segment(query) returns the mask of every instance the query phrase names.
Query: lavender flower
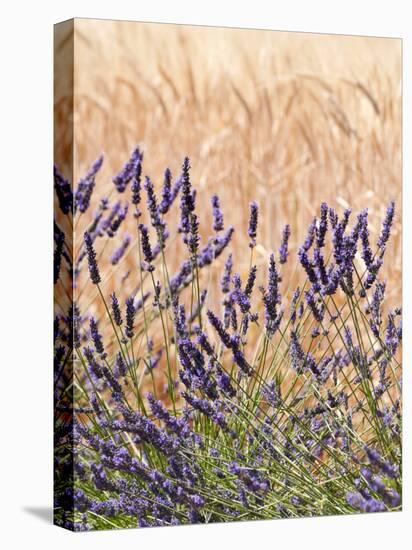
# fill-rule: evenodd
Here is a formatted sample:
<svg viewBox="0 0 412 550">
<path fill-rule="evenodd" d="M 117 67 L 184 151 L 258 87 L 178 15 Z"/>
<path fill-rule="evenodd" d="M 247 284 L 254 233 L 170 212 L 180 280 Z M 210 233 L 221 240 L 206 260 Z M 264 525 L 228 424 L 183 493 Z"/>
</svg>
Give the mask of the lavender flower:
<svg viewBox="0 0 412 550">
<path fill-rule="evenodd" d="M 95 284 L 99 284 L 101 281 L 101 279 L 97 263 L 95 249 L 94 251 L 93 243 L 92 239 L 89 233 L 86 231 L 84 234 L 84 240 L 86 247 L 90 276 L 91 281 Z"/>
<path fill-rule="evenodd" d="M 324 247 L 325 243 L 325 238 L 328 226 L 328 208 L 327 204 L 323 202 L 320 208 L 320 218 L 319 225 L 317 229 L 317 247 L 320 249 Z"/>
<path fill-rule="evenodd" d="M 258 221 L 258 207 L 257 203 L 253 201 L 250 205 L 250 215 L 249 222 L 248 235 L 251 239 L 250 243 L 250 247 L 252 248 L 256 246 L 256 241 Z"/>
<path fill-rule="evenodd" d="M 149 238 L 148 229 L 143 223 L 138 226 L 141 236 L 141 240 L 142 250 L 145 260 L 147 264 L 147 271 L 153 271 L 154 269 L 153 264 L 152 266 L 153 256 Z"/>
<path fill-rule="evenodd" d="M 213 217 L 214 221 L 213 226 L 214 231 L 218 232 L 224 230 L 223 216 L 222 212 L 220 208 L 220 203 L 219 198 L 217 195 L 213 195 L 211 200 L 212 204 L 213 212 Z"/>
<path fill-rule="evenodd" d="M 82 213 L 86 212 L 89 207 L 92 194 L 95 184 L 95 177 L 97 173 L 100 169 L 102 165 L 103 161 L 103 156 L 100 156 L 92 165 L 87 173 L 84 178 L 82 178 L 78 184 L 77 189 L 75 193 L 75 208 L 79 210 Z"/>
<path fill-rule="evenodd" d="M 232 254 L 229 254 L 227 259 L 225 263 L 224 273 L 221 280 L 221 288 L 223 293 L 225 294 L 229 292 L 230 292 L 230 288 L 231 274 L 233 265 L 233 261 Z"/>
<path fill-rule="evenodd" d="M 117 297 L 115 293 L 113 292 L 110 297 L 111 301 L 113 319 L 115 323 L 117 326 L 121 326 L 122 322 L 121 312 L 119 302 Z"/>
<path fill-rule="evenodd" d="M 234 303 L 238 305 L 242 313 L 245 314 L 249 311 L 250 307 L 250 301 L 248 296 L 243 292 L 241 287 L 242 283 L 239 275 L 235 274 L 232 279 L 233 283 L 234 289 L 231 294 L 232 299 Z"/>
<path fill-rule="evenodd" d="M 191 254 L 196 257 L 199 245 L 199 223 L 196 214 L 192 213 L 190 216 L 189 227 L 189 235 L 187 238 L 187 242 L 188 248 Z"/>
<path fill-rule="evenodd" d="M 309 280 L 312 284 L 318 286 L 318 278 L 313 263 L 309 258 L 304 245 L 298 250 L 298 257 L 302 266 L 305 270 Z"/>
<path fill-rule="evenodd" d="M 278 407 L 281 403 L 281 393 L 280 386 L 276 380 L 273 380 L 263 386 L 261 392 L 263 398 L 274 408 Z"/>
<path fill-rule="evenodd" d="M 382 225 L 382 228 L 380 236 L 378 240 L 377 245 L 383 255 L 388 240 L 390 236 L 391 229 L 393 222 L 395 211 L 395 204 L 392 200 L 388 206 L 386 211 L 386 215 Z"/>
<path fill-rule="evenodd" d="M 392 356 L 396 353 L 402 334 L 402 331 L 397 331 L 395 323 L 395 315 L 392 310 L 388 315 L 388 319 L 386 331 L 385 336 L 385 343 Z"/>
<path fill-rule="evenodd" d="M 281 303 L 281 299 L 279 291 L 279 276 L 275 261 L 274 254 L 271 253 L 269 265 L 268 286 L 267 291 L 263 291 L 263 301 L 265 306 L 266 324 L 266 330 L 269 337 L 272 336 L 279 326 L 281 320 L 281 316 L 276 307 Z"/>
<path fill-rule="evenodd" d="M 62 212 L 66 215 L 73 212 L 73 193 L 71 185 L 69 181 L 63 177 L 56 165 L 54 168 L 54 187 L 59 206 Z"/>
<path fill-rule="evenodd" d="M 369 239 L 368 220 L 368 212 L 365 208 L 358 216 L 358 222 L 360 229 L 360 236 L 362 247 L 362 257 L 365 263 L 366 268 L 369 270 L 373 263 L 373 255 L 372 251 L 370 247 Z"/>
<path fill-rule="evenodd" d="M 301 293 L 300 289 L 301 288 L 297 287 L 293 294 L 290 309 L 291 313 L 290 318 L 293 325 L 296 321 L 296 314 L 297 306 Z"/>
<path fill-rule="evenodd" d="M 245 288 L 244 293 L 249 299 L 251 296 L 255 282 L 257 273 L 257 266 L 255 265 L 250 269 L 247 281 Z"/>
<path fill-rule="evenodd" d="M 190 229 L 190 215 L 194 212 L 195 208 L 195 201 L 190 180 L 190 176 L 189 174 L 190 168 L 189 159 L 190 158 L 186 157 L 183 164 L 182 183 L 181 210 L 181 219 L 180 230 L 185 234 L 189 233 Z"/>
<path fill-rule="evenodd" d="M 232 348 L 232 341 L 229 334 L 225 329 L 222 323 L 211 310 L 207 310 L 207 314 L 209 321 L 218 334 L 224 345 L 228 348 Z"/>
<path fill-rule="evenodd" d="M 283 230 L 281 247 L 279 249 L 280 263 L 282 264 L 286 263 L 288 255 L 288 243 L 291 231 L 290 232 L 290 227 L 287 223 L 284 228 Z"/>
<path fill-rule="evenodd" d="M 124 360 L 123 356 L 121 352 L 118 352 L 114 365 L 113 371 L 116 377 L 124 376 L 126 376 L 127 372 L 127 366 Z"/>
<path fill-rule="evenodd" d="M 128 204 L 126 203 L 124 207 L 121 207 L 120 203 L 117 204 L 112 211 L 112 214 L 109 216 L 110 222 L 107 227 L 106 232 L 109 237 L 114 237 L 121 224 L 125 219 L 128 212 Z"/>
<path fill-rule="evenodd" d="M 126 189 L 127 186 L 135 174 L 136 168 L 138 164 L 141 160 L 142 156 L 139 148 L 136 148 L 133 152 L 130 158 L 122 168 L 120 172 L 117 175 L 113 177 L 113 182 L 116 188 L 119 193 L 123 193 Z"/>
<path fill-rule="evenodd" d="M 379 329 L 382 323 L 381 310 L 381 305 L 383 301 L 385 293 L 386 283 L 377 282 L 375 286 L 375 290 L 372 299 L 369 312 L 371 313 L 370 324 L 373 333 L 378 339 L 379 335 Z"/>
<path fill-rule="evenodd" d="M 318 322 L 322 322 L 324 318 L 324 308 L 323 304 L 317 304 L 314 293 L 313 289 L 309 290 L 311 291 L 305 291 L 305 298 L 307 303 L 311 310 L 314 317 Z"/>
<path fill-rule="evenodd" d="M 54 284 L 56 284 L 59 279 L 62 258 L 65 239 L 64 233 L 58 229 L 57 225 L 55 223 L 55 232 L 56 236 L 55 237 L 56 245 L 54 253 Z"/>
<path fill-rule="evenodd" d="M 212 421 L 225 431 L 229 431 L 229 429 L 225 417 L 222 413 L 217 410 L 216 406 L 206 399 L 202 399 L 195 396 L 186 392 L 182 392 L 183 397 L 192 407 L 211 419 Z"/>
<path fill-rule="evenodd" d="M 95 379 L 99 379 L 103 378 L 103 372 L 102 367 L 96 359 L 92 350 L 88 347 L 84 347 L 83 349 L 83 353 L 87 361 L 91 374 Z"/>
<path fill-rule="evenodd" d="M 385 511 L 385 507 L 384 503 L 372 497 L 366 498 L 358 492 L 349 492 L 346 496 L 346 500 L 352 507 L 364 512 L 373 513 Z"/>
<path fill-rule="evenodd" d="M 173 199 L 171 184 L 172 175 L 170 170 L 171 169 L 167 168 L 164 174 L 164 180 L 162 194 L 162 199 L 159 208 L 160 213 L 165 214 L 168 212 L 172 203 Z"/>
<path fill-rule="evenodd" d="M 331 207 L 330 206 L 328 211 L 330 224 L 333 230 L 335 228 L 339 220 L 338 219 L 338 215 L 337 215 L 335 210 Z"/>
<path fill-rule="evenodd" d="M 144 185 L 147 195 L 147 202 L 148 208 L 151 218 L 152 225 L 159 230 L 164 227 L 164 223 L 161 219 L 158 206 L 153 184 L 150 178 L 146 176 Z"/>
<path fill-rule="evenodd" d="M 307 253 L 310 249 L 312 246 L 315 237 L 316 229 L 316 218 L 314 218 L 309 226 L 306 238 L 301 248 L 302 253 Z"/>
<path fill-rule="evenodd" d="M 128 338 L 132 339 L 134 335 L 134 320 L 136 311 L 134 307 L 134 302 L 133 297 L 129 297 L 126 301 L 126 318 L 125 333 Z"/>
<path fill-rule="evenodd" d="M 90 317 L 90 330 L 92 339 L 94 344 L 95 350 L 98 353 L 104 358 L 108 355 L 105 352 L 101 335 L 99 332 L 97 323 L 94 317 Z"/>
<path fill-rule="evenodd" d="M 67 323 L 69 327 L 69 336 L 72 340 L 72 342 L 68 341 L 71 348 L 80 348 L 81 343 L 80 330 L 82 324 L 82 320 L 79 308 L 78 308 L 77 304 L 73 303 L 70 308 L 68 316 Z"/>
<path fill-rule="evenodd" d="M 375 449 L 369 446 L 365 446 L 365 451 L 369 461 L 371 465 L 375 466 L 391 479 L 395 479 L 398 475 L 398 470 L 397 466 L 393 464 L 388 461 L 383 459 L 379 452 Z"/>
<path fill-rule="evenodd" d="M 134 173 L 133 179 L 131 187 L 132 197 L 132 203 L 135 207 L 135 217 L 137 218 L 141 215 L 138 207 L 140 203 L 141 199 L 141 178 L 142 168 L 141 161 L 136 163 Z"/>
<path fill-rule="evenodd" d="M 290 335 L 291 337 L 291 341 L 289 350 L 289 354 L 291 359 L 291 363 L 294 370 L 298 373 L 302 373 L 305 360 L 305 354 L 298 340 L 296 332 L 292 330 Z"/>
<path fill-rule="evenodd" d="M 114 265 L 118 264 L 121 258 L 122 258 L 126 251 L 131 241 L 131 239 L 130 235 L 126 233 L 122 242 L 120 246 L 115 250 L 110 258 L 110 262 Z"/>
</svg>

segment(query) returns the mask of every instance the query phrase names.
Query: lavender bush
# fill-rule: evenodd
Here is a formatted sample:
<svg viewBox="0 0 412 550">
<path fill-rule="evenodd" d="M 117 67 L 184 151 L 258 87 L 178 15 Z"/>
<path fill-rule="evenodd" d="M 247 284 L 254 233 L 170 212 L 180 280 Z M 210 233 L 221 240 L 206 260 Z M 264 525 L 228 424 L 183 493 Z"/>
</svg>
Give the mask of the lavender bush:
<svg viewBox="0 0 412 550">
<path fill-rule="evenodd" d="M 377 243 L 370 240 L 367 211 L 338 213 L 323 202 L 296 254 L 288 245 L 294 227 L 284 226 L 277 249 L 268 255 L 266 266 L 255 262 L 261 220 L 257 203 L 250 204 L 248 274 L 238 273 L 230 250 L 235 228 L 226 227 L 218 195 L 211 197 L 212 234 L 208 240 L 201 239 L 195 188 L 191 180 L 189 158 L 184 160 L 181 174 L 175 181 L 167 168 L 161 193 L 148 176 L 142 177 L 143 154 L 138 148 L 113 180 L 112 193 L 101 199 L 91 215 L 91 204 L 103 158 L 97 160 L 74 190 L 56 167 L 55 172 L 56 215 L 55 230 L 54 280 L 56 287 L 55 349 L 55 523 L 73 530 L 106 529 L 401 510 L 401 380 L 400 349 L 402 334 L 400 307 L 388 310 L 384 299 L 388 288 L 383 278 L 383 261 L 395 213 L 394 203 L 389 204 Z M 106 292 L 111 270 L 119 268 L 126 257 L 133 257 L 134 269 L 124 275 L 136 281 L 136 291 L 121 301 L 122 287 Z M 87 217 L 87 229 L 75 254 L 64 226 L 72 231 L 81 216 Z M 176 246 L 176 238 L 183 241 L 187 256 L 176 272 L 171 272 L 169 258 Z M 211 283 L 211 265 L 220 262 L 220 290 Z M 167 218 L 172 208 L 180 210 L 178 227 L 172 227 Z M 128 218 L 134 219 L 135 234 L 119 233 Z M 93 312 L 83 290 L 88 296 L 97 294 L 100 306 Z M 110 255 L 105 247 L 112 239 L 119 241 Z"/>
</svg>

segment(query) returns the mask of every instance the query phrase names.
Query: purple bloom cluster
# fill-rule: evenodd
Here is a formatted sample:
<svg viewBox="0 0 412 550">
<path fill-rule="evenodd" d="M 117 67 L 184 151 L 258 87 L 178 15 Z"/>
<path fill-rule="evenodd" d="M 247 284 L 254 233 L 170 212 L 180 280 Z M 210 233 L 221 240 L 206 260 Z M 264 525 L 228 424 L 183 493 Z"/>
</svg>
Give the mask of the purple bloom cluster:
<svg viewBox="0 0 412 550">
<path fill-rule="evenodd" d="M 213 229 L 217 232 L 221 231 L 224 229 L 224 225 L 223 216 L 220 206 L 220 201 L 218 196 L 217 195 L 213 195 L 211 200 L 212 204 L 213 212 L 213 220 L 214 218 Z"/>
<path fill-rule="evenodd" d="M 252 202 L 250 205 L 250 214 L 248 231 L 248 235 L 251 239 L 250 243 L 250 247 L 252 247 L 256 246 L 257 229 L 258 223 L 258 206 L 256 202 Z"/>
<path fill-rule="evenodd" d="M 184 159 L 181 176 L 173 183 L 170 169 L 165 170 L 161 195 L 156 196 L 156 185 L 147 175 L 144 180 L 144 205 L 141 200 L 142 154 L 138 148 L 114 179 L 115 191 L 124 194 L 128 186 L 135 217 L 135 233 L 120 237 L 119 228 L 127 216 L 129 203 L 103 198 L 93 214 L 88 210 L 102 158 L 95 162 L 72 194 L 68 181 L 55 169 L 56 200 L 63 213 L 91 216 L 74 267 L 81 298 L 82 263 L 87 258 L 90 281 L 99 287 L 97 295 L 103 302 L 83 309 L 83 301 L 59 310 L 54 323 L 55 346 L 54 367 L 56 420 L 56 517 L 59 524 L 75 530 L 115 527 L 168 525 L 247 519 L 393 510 L 401 508 L 401 404 L 398 379 L 402 330 L 400 308 L 386 309 L 386 284 L 379 278 L 394 221 L 394 203 L 389 204 L 379 238 L 374 245 L 367 209 L 352 217 L 349 209 L 340 214 L 323 202 L 297 252 L 297 267 L 305 278 L 296 289 L 287 264 L 295 261 L 295 244 L 290 248 L 291 226 L 285 224 L 278 246 L 269 254 L 266 268 L 254 250 L 249 252 L 250 263 L 234 268 L 234 256 L 228 250 L 220 264 L 220 280 L 214 289 L 215 272 L 208 270 L 229 246 L 235 229 L 225 228 L 219 196 L 212 196 L 213 233 L 207 239 L 201 230 L 188 158 Z M 120 262 L 138 234 L 143 261 L 116 285 L 109 298 L 103 268 L 106 257 L 115 270 L 121 268 Z M 63 231 L 55 225 L 55 283 L 63 266 L 72 269 Z M 187 255 L 175 272 L 169 272 L 174 235 L 182 232 Z M 252 201 L 248 230 L 251 249 L 257 245 L 258 205 Z M 180 225 L 174 231 L 167 219 L 169 211 L 179 194 Z M 117 243 L 105 257 L 105 242 Z"/>
<path fill-rule="evenodd" d="M 279 249 L 279 260 L 281 264 L 282 264 L 286 263 L 289 252 L 288 251 L 288 242 L 290 237 L 291 231 L 290 232 L 290 227 L 287 223 L 284 228 L 283 230 L 282 239 L 281 245 Z"/>
<path fill-rule="evenodd" d="M 97 263 L 96 254 L 94 249 L 93 242 L 92 238 L 89 232 L 85 232 L 84 236 L 84 240 L 88 259 L 89 270 L 90 274 L 90 278 L 93 284 L 99 284 L 101 281 L 101 279 Z"/>
<path fill-rule="evenodd" d="M 76 191 L 74 195 L 74 202 L 75 212 L 77 209 L 82 213 L 86 212 L 90 205 L 91 198 L 92 194 L 95 184 L 95 177 L 101 167 L 103 163 L 103 156 L 100 156 L 92 165 L 86 175 L 78 183 Z"/>
<path fill-rule="evenodd" d="M 129 183 L 138 173 L 138 167 L 142 160 L 142 154 L 139 148 L 136 148 L 132 153 L 131 157 L 125 164 L 117 175 L 113 177 L 113 182 L 116 188 L 119 193 L 123 193 L 126 189 Z"/>
<path fill-rule="evenodd" d="M 56 244 L 54 252 L 54 284 L 56 284 L 59 279 L 60 273 L 61 263 L 63 254 L 65 238 L 64 233 L 58 227 L 55 223 L 55 235 L 54 239 Z"/>
<path fill-rule="evenodd" d="M 54 184 L 55 194 L 58 201 L 59 206 L 62 212 L 67 215 L 72 212 L 73 208 L 73 191 L 70 182 L 66 179 L 64 177 L 56 166 L 54 168 Z"/>
<path fill-rule="evenodd" d="M 147 271 L 153 271 L 154 269 L 152 262 L 154 258 L 149 238 L 149 234 L 147 226 L 143 224 L 139 224 L 139 229 L 141 237 L 142 250 L 145 260 L 147 264 Z"/>
<path fill-rule="evenodd" d="M 110 262 L 114 265 L 118 264 L 121 259 L 124 255 L 131 242 L 131 236 L 128 234 L 126 234 L 121 244 L 113 253 L 110 259 Z"/>
<path fill-rule="evenodd" d="M 283 311 L 278 311 L 278 307 L 281 303 L 281 297 L 279 291 L 279 285 L 280 279 L 275 261 L 274 254 L 270 256 L 269 266 L 268 285 L 267 290 L 263 290 L 263 300 L 265 308 L 266 320 L 266 329 L 268 336 L 272 336 L 278 328 L 283 315 Z"/>
</svg>

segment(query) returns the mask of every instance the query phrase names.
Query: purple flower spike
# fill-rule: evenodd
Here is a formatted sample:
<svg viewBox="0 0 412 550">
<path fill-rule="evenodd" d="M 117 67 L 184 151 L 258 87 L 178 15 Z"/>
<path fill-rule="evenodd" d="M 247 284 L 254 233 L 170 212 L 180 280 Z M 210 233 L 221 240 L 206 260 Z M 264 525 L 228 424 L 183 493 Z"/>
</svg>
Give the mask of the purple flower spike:
<svg viewBox="0 0 412 550">
<path fill-rule="evenodd" d="M 305 240 L 301 248 L 302 252 L 306 252 L 305 253 L 309 251 L 313 244 L 314 239 L 316 231 L 316 218 L 314 218 L 308 228 L 308 232 Z"/>
<path fill-rule="evenodd" d="M 189 158 L 185 157 L 183 165 L 182 182 L 181 209 L 181 216 L 180 231 L 186 234 L 188 234 L 190 230 L 190 215 L 194 212 L 195 208 L 195 197 L 193 193 L 189 175 L 190 167 Z"/>
<path fill-rule="evenodd" d="M 127 202 L 123 208 L 119 202 L 113 208 L 111 213 L 109 214 L 109 218 L 105 224 L 107 234 L 111 239 L 115 236 L 117 231 L 122 223 L 126 217 L 128 210 L 128 206 Z"/>
<path fill-rule="evenodd" d="M 193 256 L 196 256 L 198 250 L 199 244 L 199 224 L 198 219 L 196 214 L 192 213 L 190 216 L 189 226 L 190 228 L 189 236 L 187 238 L 187 242 L 188 248 L 190 252 Z"/>
<path fill-rule="evenodd" d="M 134 334 L 134 320 L 136 311 L 134 305 L 134 301 L 133 297 L 129 297 L 126 301 L 126 320 L 125 333 L 128 338 L 133 338 Z"/>
<path fill-rule="evenodd" d="M 162 194 L 162 199 L 159 208 L 160 213 L 165 214 L 167 213 L 172 203 L 173 199 L 171 184 L 172 175 L 170 170 L 171 169 L 167 168 L 164 175 L 164 180 Z"/>
<path fill-rule="evenodd" d="M 291 362 L 293 368 L 297 373 L 301 373 L 303 369 L 303 365 L 305 360 L 305 354 L 302 348 L 298 339 L 295 331 L 291 331 L 291 342 L 290 346 L 289 351 Z"/>
<path fill-rule="evenodd" d="M 130 158 L 117 175 L 113 177 L 113 182 L 116 188 L 119 193 L 123 193 L 126 189 L 127 186 L 133 177 L 134 176 L 137 164 L 141 161 L 142 155 L 138 146 L 133 152 Z"/>
<path fill-rule="evenodd" d="M 315 295 L 313 289 L 312 289 L 308 291 L 305 291 L 305 297 L 306 301 L 312 312 L 313 316 L 318 322 L 322 322 L 324 317 L 325 309 L 324 311 L 324 307 L 321 303 L 320 305 L 316 302 Z"/>
<path fill-rule="evenodd" d="M 117 297 L 115 293 L 113 292 L 110 297 L 111 301 L 113 319 L 117 326 L 121 326 L 122 322 L 121 313 L 119 302 Z"/>
<path fill-rule="evenodd" d="M 65 237 L 63 232 L 59 230 L 55 223 L 55 239 L 56 245 L 54 253 L 54 284 L 56 284 L 59 279 L 61 263 L 63 252 Z"/>
<path fill-rule="evenodd" d="M 232 278 L 234 289 L 231 294 L 234 303 L 238 305 L 242 313 L 245 314 L 249 311 L 250 307 L 250 301 L 248 296 L 243 292 L 241 287 L 242 285 L 240 276 L 236 273 Z"/>
<path fill-rule="evenodd" d="M 110 259 L 110 262 L 114 265 L 118 264 L 121 258 L 122 258 L 126 251 L 131 241 L 131 238 L 129 234 L 126 234 L 120 246 L 115 250 Z"/>
<path fill-rule="evenodd" d="M 309 258 L 307 253 L 305 249 L 305 244 L 298 250 L 298 256 L 301 264 L 304 268 L 307 274 L 309 280 L 312 284 L 317 285 L 318 283 L 318 278 L 312 262 Z"/>
<path fill-rule="evenodd" d="M 90 317 L 90 330 L 95 349 L 95 351 L 99 354 L 104 358 L 103 356 L 106 356 L 103 343 L 102 341 L 102 337 L 98 329 L 97 321 L 93 318 L 95 317 Z"/>
<path fill-rule="evenodd" d="M 140 204 L 141 198 L 141 180 L 142 166 L 140 161 L 136 164 L 135 168 L 132 185 L 131 184 L 132 199 L 132 203 L 136 208 L 136 217 L 139 217 L 140 213 L 138 209 L 138 205 Z"/>
<path fill-rule="evenodd" d="M 88 260 L 89 269 L 91 281 L 95 284 L 99 284 L 101 280 L 96 258 L 96 253 L 93 246 L 93 242 L 90 234 L 86 231 L 84 234 L 84 238 Z"/>
<path fill-rule="evenodd" d="M 392 479 L 396 479 L 399 473 L 397 466 L 392 464 L 388 461 L 384 460 L 380 454 L 377 450 L 369 446 L 365 446 L 365 451 L 369 460 L 370 464 L 376 467 Z"/>
<path fill-rule="evenodd" d="M 288 255 L 288 243 L 291 232 L 290 230 L 290 226 L 288 224 L 284 226 L 282 237 L 282 242 L 279 251 L 280 263 L 282 264 L 286 263 Z"/>
<path fill-rule="evenodd" d="M 141 239 L 142 249 L 145 260 L 148 265 L 147 270 L 152 272 L 155 268 L 152 266 L 153 256 L 149 238 L 148 229 L 144 224 L 139 224 L 138 227 L 141 235 Z"/>
<path fill-rule="evenodd" d="M 329 207 L 329 220 L 332 228 L 333 230 L 336 226 L 338 222 L 338 216 L 335 211 L 332 207 Z"/>
<path fill-rule="evenodd" d="M 250 215 L 249 222 L 248 235 L 251 240 L 249 245 L 252 249 L 256 245 L 256 241 L 258 221 L 258 205 L 254 200 L 250 205 Z"/>
<path fill-rule="evenodd" d="M 127 372 L 127 367 L 123 357 L 121 353 L 119 351 L 116 357 L 116 358 L 114 366 L 114 372 L 115 376 L 126 376 Z"/>
<path fill-rule="evenodd" d="M 213 195 L 211 200 L 213 211 L 213 220 L 214 218 L 213 229 L 217 232 L 221 231 L 224 229 L 224 225 L 223 216 L 220 206 L 220 201 L 218 196 L 217 195 Z"/>
<path fill-rule="evenodd" d="M 364 260 L 366 268 L 369 270 L 373 267 L 373 254 L 369 242 L 368 217 L 368 212 L 365 208 L 358 216 L 359 233 L 362 247 L 362 259 Z"/>
<path fill-rule="evenodd" d="M 160 216 L 159 209 L 157 205 L 157 199 L 155 193 L 153 184 L 150 178 L 146 175 L 144 187 L 146 191 L 147 195 L 147 202 L 148 208 L 151 218 L 152 225 L 156 228 L 160 228 L 164 226 L 164 224 Z"/>
<path fill-rule="evenodd" d="M 271 254 L 269 263 L 268 286 L 267 291 L 263 293 L 263 301 L 265 306 L 266 322 L 266 329 L 269 337 L 273 335 L 279 326 L 282 315 L 278 312 L 277 307 L 281 302 L 281 298 L 279 292 L 279 276 L 275 261 L 274 254 Z"/>
<path fill-rule="evenodd" d="M 252 293 L 256 278 L 257 274 L 257 266 L 255 265 L 251 267 L 248 277 L 244 292 L 249 299 Z"/>
<path fill-rule="evenodd" d="M 384 252 L 387 242 L 390 236 L 391 229 L 393 222 L 395 211 L 395 204 L 392 200 L 388 205 L 385 218 L 383 222 L 382 227 L 381 233 L 377 243 L 378 248 L 380 249 L 382 254 Z"/>
<path fill-rule="evenodd" d="M 210 323 L 216 331 L 224 345 L 228 348 L 232 348 L 232 342 L 229 333 L 225 329 L 222 323 L 211 310 L 207 310 L 207 315 Z"/>
<path fill-rule="evenodd" d="M 370 513 L 374 513 L 384 511 L 385 507 L 384 503 L 372 497 L 366 498 L 357 492 L 350 492 L 346 494 L 346 499 L 349 505 L 355 508 L 364 512 Z"/>
<path fill-rule="evenodd" d="M 319 225 L 317 229 L 317 244 L 318 248 L 323 248 L 325 244 L 325 238 L 328 226 L 328 205 L 323 201 L 320 208 L 320 220 Z"/>
<path fill-rule="evenodd" d="M 95 177 L 97 173 L 100 169 L 102 165 L 103 161 L 103 156 L 100 156 L 92 165 L 85 177 L 81 179 L 77 187 L 75 194 L 75 208 L 79 210 L 82 213 L 86 212 L 89 207 L 92 194 L 95 184 Z"/>
<path fill-rule="evenodd" d="M 233 265 L 233 261 L 232 254 L 229 254 L 229 255 L 225 263 L 224 273 L 221 280 L 221 288 L 223 293 L 225 294 L 229 292 L 230 292 L 230 288 L 231 274 Z"/>
<path fill-rule="evenodd" d="M 56 165 L 54 168 L 54 186 L 60 209 L 66 215 L 73 211 L 73 193 L 71 185 L 69 181 L 63 177 Z"/>
</svg>

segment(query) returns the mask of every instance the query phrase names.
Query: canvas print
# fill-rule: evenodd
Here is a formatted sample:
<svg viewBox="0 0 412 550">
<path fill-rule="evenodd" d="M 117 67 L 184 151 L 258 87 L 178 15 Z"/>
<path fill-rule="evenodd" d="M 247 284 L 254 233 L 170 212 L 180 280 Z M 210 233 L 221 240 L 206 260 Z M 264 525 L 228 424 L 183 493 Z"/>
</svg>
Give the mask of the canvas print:
<svg viewBox="0 0 412 550">
<path fill-rule="evenodd" d="M 401 43 L 400 39 L 82 19 L 76 19 L 55 25 L 54 184 L 54 523 L 69 530 L 82 531 L 400 511 L 402 506 L 401 115 Z"/>
</svg>

